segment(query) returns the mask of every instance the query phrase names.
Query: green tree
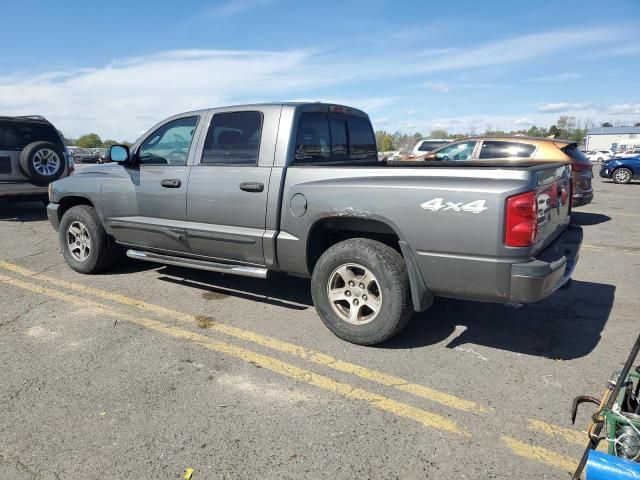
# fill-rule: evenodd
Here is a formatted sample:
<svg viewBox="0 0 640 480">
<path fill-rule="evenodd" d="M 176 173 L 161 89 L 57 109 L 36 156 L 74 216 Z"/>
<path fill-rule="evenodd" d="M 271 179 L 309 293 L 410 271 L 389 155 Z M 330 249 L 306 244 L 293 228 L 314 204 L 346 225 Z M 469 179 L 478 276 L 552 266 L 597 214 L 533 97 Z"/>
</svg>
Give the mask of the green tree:
<svg viewBox="0 0 640 480">
<path fill-rule="evenodd" d="M 106 139 L 102 141 L 102 147 L 109 147 L 116 144 L 118 144 L 120 143 L 115 140 L 111 139 Z"/>
<path fill-rule="evenodd" d="M 435 129 L 430 132 L 430 137 L 435 138 L 448 138 L 449 136 L 448 132 L 444 129 Z"/>
<path fill-rule="evenodd" d="M 93 133 L 89 133 L 81 136 L 77 139 L 76 144 L 77 146 L 85 148 L 92 148 L 101 147 L 102 143 L 101 138 L 97 134 Z"/>
<path fill-rule="evenodd" d="M 545 137 L 549 135 L 549 133 L 547 129 L 543 127 L 538 127 L 534 125 L 528 129 L 526 133 L 528 136 L 535 137 Z"/>
<path fill-rule="evenodd" d="M 549 129 L 548 134 L 550 135 L 548 136 L 552 136 L 555 138 L 559 138 L 562 133 L 562 132 L 556 125 L 552 125 Z"/>
<path fill-rule="evenodd" d="M 389 151 L 394 150 L 394 146 L 393 142 L 392 137 L 387 134 L 385 134 L 382 139 L 381 146 L 381 151 Z"/>
</svg>

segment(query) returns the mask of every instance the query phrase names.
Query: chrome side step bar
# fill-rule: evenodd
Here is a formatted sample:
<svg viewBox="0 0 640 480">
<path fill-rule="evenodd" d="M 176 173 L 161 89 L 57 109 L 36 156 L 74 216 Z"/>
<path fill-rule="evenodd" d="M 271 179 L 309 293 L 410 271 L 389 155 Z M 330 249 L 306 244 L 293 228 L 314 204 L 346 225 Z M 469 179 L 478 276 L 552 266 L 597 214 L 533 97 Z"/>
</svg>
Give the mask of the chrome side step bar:
<svg viewBox="0 0 640 480">
<path fill-rule="evenodd" d="M 146 261 L 164 264 L 210 271 L 266 279 L 268 274 L 268 269 L 264 268 L 239 265 L 227 264 L 203 260 L 165 255 L 155 253 L 128 249 L 126 255 L 130 258 Z"/>
</svg>

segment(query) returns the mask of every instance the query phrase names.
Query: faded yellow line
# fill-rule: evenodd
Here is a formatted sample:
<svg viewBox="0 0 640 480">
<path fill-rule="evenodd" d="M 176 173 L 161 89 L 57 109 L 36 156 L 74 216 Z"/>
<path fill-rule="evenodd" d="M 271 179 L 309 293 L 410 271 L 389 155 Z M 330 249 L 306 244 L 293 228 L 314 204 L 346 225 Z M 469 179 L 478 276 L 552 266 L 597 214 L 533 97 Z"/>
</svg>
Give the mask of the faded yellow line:
<svg viewBox="0 0 640 480">
<path fill-rule="evenodd" d="M 38 294 L 64 301 L 80 307 L 92 307 L 98 309 L 106 315 L 117 318 L 172 337 L 189 341 L 211 350 L 244 360 L 283 376 L 321 388 L 349 399 L 363 401 L 371 406 L 398 416 L 413 420 L 425 426 L 468 437 L 472 436 L 467 432 L 458 426 L 456 422 L 431 412 L 407 405 L 377 394 L 339 382 L 329 377 L 312 372 L 280 360 L 240 347 L 227 343 L 214 340 L 209 337 L 184 329 L 168 325 L 152 319 L 119 312 L 106 305 L 80 298 L 36 284 L 0 275 L 0 282 Z"/>
<path fill-rule="evenodd" d="M 465 399 L 418 384 L 411 383 L 401 378 L 364 367 L 360 365 L 340 360 L 328 355 L 290 343 L 218 322 L 212 322 L 209 328 L 223 334 L 247 341 L 315 363 L 329 368 L 403 391 L 448 407 L 464 411 L 482 413 L 490 413 L 495 412 L 493 408 L 482 406 L 475 402 Z M 145 311 L 167 316 L 181 322 L 191 325 L 197 320 L 195 316 L 135 299 L 119 294 L 101 290 L 38 273 L 12 263 L 0 260 L 0 268 L 25 276 L 48 282 L 54 285 L 133 307 Z"/>
<path fill-rule="evenodd" d="M 541 447 L 533 446 L 510 437 L 506 436 L 502 436 L 502 440 L 513 453 L 519 456 L 533 461 L 540 462 L 553 467 L 572 473 L 577 469 L 578 462 L 571 458 Z"/>
<path fill-rule="evenodd" d="M 640 251 L 633 250 L 629 249 L 619 248 L 612 249 L 607 247 L 600 246 L 587 244 L 582 244 L 582 248 L 595 251 L 607 252 L 616 253 L 622 253 L 626 255 L 631 255 L 635 256 L 640 255 Z"/>
<path fill-rule="evenodd" d="M 574 444 L 581 445 L 586 447 L 588 440 L 587 434 L 569 428 L 547 423 L 541 420 L 533 419 L 528 419 L 527 422 L 528 423 L 527 428 L 530 430 L 542 433 L 549 436 L 557 436 L 561 437 L 566 441 Z"/>
</svg>

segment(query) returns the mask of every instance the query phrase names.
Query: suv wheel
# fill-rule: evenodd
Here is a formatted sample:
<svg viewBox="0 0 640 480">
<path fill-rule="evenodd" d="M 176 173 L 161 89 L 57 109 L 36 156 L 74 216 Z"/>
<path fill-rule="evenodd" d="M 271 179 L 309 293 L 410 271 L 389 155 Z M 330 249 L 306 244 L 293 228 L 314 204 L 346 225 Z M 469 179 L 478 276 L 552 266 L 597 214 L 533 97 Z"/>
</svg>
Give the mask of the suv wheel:
<svg viewBox="0 0 640 480">
<path fill-rule="evenodd" d="M 107 235 L 93 207 L 86 205 L 80 205 L 71 208 L 64 213 L 60 224 L 59 237 L 61 249 L 66 262 L 71 268 L 81 273 L 98 273 L 105 270 L 113 263 L 117 256 L 117 252 L 109 247 Z"/>
<path fill-rule="evenodd" d="M 25 147 L 20 154 L 20 165 L 23 171 L 35 184 L 46 185 L 56 180 L 62 176 L 66 168 L 66 159 L 61 149 L 55 144 L 48 142 L 33 142 Z"/>
<path fill-rule="evenodd" d="M 405 327 L 413 312 L 411 301 L 408 276 L 403 258 L 397 251 L 382 243 L 367 239 L 351 239 L 339 243 L 331 247 L 320 257 L 313 271 L 311 286 L 314 303 L 323 322 L 335 335 L 349 342 L 364 345 L 377 344 L 395 335 Z"/>
<path fill-rule="evenodd" d="M 626 184 L 630 182 L 632 178 L 632 173 L 630 169 L 624 168 L 618 168 L 613 172 L 612 177 L 615 183 L 620 184 Z"/>
</svg>

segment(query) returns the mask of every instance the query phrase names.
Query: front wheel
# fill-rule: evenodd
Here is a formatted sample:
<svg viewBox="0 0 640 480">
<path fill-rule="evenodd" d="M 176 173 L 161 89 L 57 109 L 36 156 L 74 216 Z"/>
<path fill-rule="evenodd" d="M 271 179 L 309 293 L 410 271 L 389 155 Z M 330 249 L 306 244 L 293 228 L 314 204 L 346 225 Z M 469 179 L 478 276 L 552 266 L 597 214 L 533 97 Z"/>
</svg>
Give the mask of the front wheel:
<svg viewBox="0 0 640 480">
<path fill-rule="evenodd" d="M 614 171 L 612 175 L 613 181 L 617 184 L 629 184 L 632 178 L 632 173 L 630 169 L 624 168 L 619 168 Z"/>
<path fill-rule="evenodd" d="M 79 205 L 71 208 L 65 212 L 61 220 L 59 233 L 60 247 L 66 262 L 71 268 L 81 273 L 98 273 L 107 269 L 117 258 L 117 251 L 110 247 L 107 235 L 94 208 L 87 205 Z"/>
<path fill-rule="evenodd" d="M 312 296 L 317 310 L 323 322 L 338 337 L 355 344 L 370 345 L 380 343 L 401 331 L 409 321 L 413 312 L 410 295 L 409 279 L 403 258 L 396 250 L 380 242 L 367 239 L 350 239 L 331 246 L 319 259 L 314 269 L 311 284 Z"/>
</svg>

